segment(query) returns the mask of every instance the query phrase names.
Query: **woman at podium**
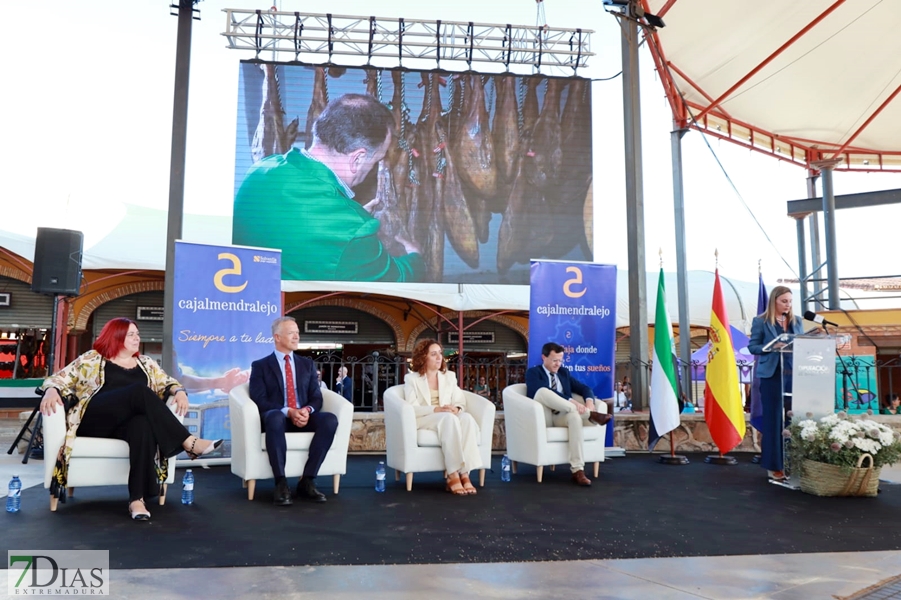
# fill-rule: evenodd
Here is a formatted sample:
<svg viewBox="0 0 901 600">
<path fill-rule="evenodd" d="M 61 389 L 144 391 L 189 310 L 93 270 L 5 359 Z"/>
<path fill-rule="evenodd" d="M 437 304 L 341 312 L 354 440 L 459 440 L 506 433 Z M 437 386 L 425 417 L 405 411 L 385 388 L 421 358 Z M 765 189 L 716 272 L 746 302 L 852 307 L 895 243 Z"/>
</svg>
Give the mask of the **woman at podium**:
<svg viewBox="0 0 901 600">
<path fill-rule="evenodd" d="M 764 348 L 785 332 L 793 335 L 803 333 L 802 319 L 792 313 L 792 291 L 786 286 L 776 286 L 770 293 L 766 311 L 753 319 L 748 348 L 751 353 L 757 355 L 755 374 L 760 380 L 760 393 L 762 412 L 761 466 L 766 469 L 770 478 L 778 480 L 785 479 L 783 468 L 783 446 L 782 431 L 785 425 L 787 412 L 791 410 L 792 372 L 792 353 L 780 351 L 787 345 L 780 342 L 771 345 L 766 352 Z"/>
</svg>

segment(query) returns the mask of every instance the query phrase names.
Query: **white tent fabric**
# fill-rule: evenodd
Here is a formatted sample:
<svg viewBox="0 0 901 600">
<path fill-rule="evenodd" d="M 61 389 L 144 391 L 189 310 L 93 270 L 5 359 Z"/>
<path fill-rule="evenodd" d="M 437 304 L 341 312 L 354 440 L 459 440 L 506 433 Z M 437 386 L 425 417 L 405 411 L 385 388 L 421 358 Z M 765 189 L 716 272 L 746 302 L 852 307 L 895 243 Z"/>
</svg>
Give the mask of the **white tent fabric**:
<svg viewBox="0 0 901 600">
<path fill-rule="evenodd" d="M 805 164 L 823 150 L 825 159 L 838 149 L 852 168 L 866 170 L 901 169 L 901 70 L 897 67 L 901 49 L 901 2 L 886 0 L 857 0 L 842 2 L 831 0 L 728 2 L 713 0 L 647 0 L 649 12 L 663 16 L 666 26 L 655 33 L 666 63 L 663 73 L 664 84 L 670 77 L 696 117 L 711 105 L 715 105 L 698 125 L 708 132 L 783 158 L 791 155 L 796 163 Z"/>
<path fill-rule="evenodd" d="M 284 281 L 281 289 L 286 292 L 326 292 L 343 291 L 403 297 L 459 311 L 492 310 L 529 310 L 529 285 L 424 284 L 376 283 L 325 281 Z M 122 220 L 100 239 L 94 241 L 86 234 L 83 261 L 83 269 L 138 270 L 165 270 L 166 211 L 155 209 L 126 205 Z M 757 284 L 723 277 L 723 287 L 730 324 L 747 333 L 756 308 Z M 709 327 L 714 273 L 707 271 L 689 271 L 688 276 L 689 313 L 691 326 Z M 185 238 L 193 242 L 229 245 L 231 218 L 186 214 L 184 221 Z M 0 229 L 0 246 L 29 261 L 33 260 L 35 245 L 33 237 Z M 629 326 L 628 272 L 619 268 L 617 282 L 616 327 Z M 674 272 L 666 275 L 670 316 L 672 323 L 678 323 L 677 280 Z M 656 290 L 657 271 L 647 273 L 647 291 Z M 854 290 L 854 297 L 867 296 L 878 299 L 881 293 Z M 647 301 L 649 323 L 653 323 L 654 297 Z M 864 308 L 877 308 L 889 305 L 892 301 L 865 303 Z"/>
<path fill-rule="evenodd" d="M 327 281 L 283 281 L 282 291 L 330 292 L 343 291 L 403 297 L 459 311 L 492 310 L 529 310 L 529 285 L 427 284 L 371 283 Z M 99 240 L 92 240 L 86 234 L 83 260 L 83 269 L 138 270 L 165 270 L 166 211 L 126 205 L 122 220 Z M 723 277 L 723 287 L 730 324 L 747 333 L 756 308 L 757 284 Z M 709 326 L 714 273 L 707 271 L 689 271 L 688 279 L 690 325 L 705 327 Z M 193 242 L 229 245 L 231 218 L 186 214 L 184 221 L 185 238 Z M 34 237 L 0 229 L 0 246 L 29 261 L 33 260 L 35 245 Z M 619 268 L 617 282 L 616 327 L 629 326 L 628 272 Z M 678 323 L 677 281 L 674 272 L 666 275 L 670 316 L 673 323 Z M 656 290 L 657 272 L 647 272 L 647 290 Z M 879 298 L 880 293 L 854 290 L 854 296 Z M 649 323 L 653 323 L 654 297 L 647 301 Z M 875 301 L 862 306 L 866 308 L 879 308 L 893 301 Z"/>
</svg>

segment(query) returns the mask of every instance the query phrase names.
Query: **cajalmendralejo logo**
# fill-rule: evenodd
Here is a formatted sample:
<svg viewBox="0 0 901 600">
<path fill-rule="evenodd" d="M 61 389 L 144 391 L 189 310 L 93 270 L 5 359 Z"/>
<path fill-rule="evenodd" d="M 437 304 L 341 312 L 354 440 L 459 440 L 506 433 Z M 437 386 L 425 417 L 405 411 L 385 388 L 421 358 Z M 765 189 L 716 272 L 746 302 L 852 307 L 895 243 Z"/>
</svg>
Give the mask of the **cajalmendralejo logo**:
<svg viewBox="0 0 901 600">
<path fill-rule="evenodd" d="M 109 596 L 109 551 L 8 550 L 8 593 L 10 597 L 41 596 Z"/>
</svg>

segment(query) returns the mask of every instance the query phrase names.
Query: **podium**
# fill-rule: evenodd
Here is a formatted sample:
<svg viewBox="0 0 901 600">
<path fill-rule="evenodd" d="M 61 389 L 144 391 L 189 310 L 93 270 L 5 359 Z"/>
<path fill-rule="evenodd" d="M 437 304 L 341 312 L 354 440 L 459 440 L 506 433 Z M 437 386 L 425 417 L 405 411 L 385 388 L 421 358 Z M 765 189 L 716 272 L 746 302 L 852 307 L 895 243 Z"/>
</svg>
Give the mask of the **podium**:
<svg viewBox="0 0 901 600">
<path fill-rule="evenodd" d="M 793 392 L 792 399 L 793 413 L 803 420 L 809 412 L 815 420 L 835 413 L 836 374 L 835 370 L 836 340 L 832 334 L 803 334 L 795 337 L 793 359 Z"/>
<path fill-rule="evenodd" d="M 780 372 L 784 373 L 784 355 L 792 352 L 792 392 L 788 395 L 784 391 L 784 379 L 781 400 L 787 395 L 792 397 L 792 412 L 797 420 L 810 418 L 816 420 L 834 413 L 836 384 L 835 371 L 836 341 L 834 336 L 817 330 L 801 334 L 782 334 L 763 347 L 764 352 L 780 352 Z M 784 471 L 788 478 L 786 485 L 795 489 L 800 488 L 800 473 L 791 467 L 791 460 L 789 448 L 790 440 L 784 439 Z M 784 421 L 781 430 L 785 429 Z M 784 417 L 784 409 L 780 412 Z"/>
</svg>

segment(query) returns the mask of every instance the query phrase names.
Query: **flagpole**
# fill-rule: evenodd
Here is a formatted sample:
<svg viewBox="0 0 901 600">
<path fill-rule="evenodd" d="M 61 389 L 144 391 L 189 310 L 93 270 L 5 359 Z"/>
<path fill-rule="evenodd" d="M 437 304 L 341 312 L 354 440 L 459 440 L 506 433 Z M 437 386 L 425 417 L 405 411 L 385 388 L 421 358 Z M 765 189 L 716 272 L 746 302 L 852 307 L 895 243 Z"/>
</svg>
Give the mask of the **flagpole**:
<svg viewBox="0 0 901 600">
<path fill-rule="evenodd" d="M 670 455 L 660 455 L 657 461 L 661 464 L 670 465 L 687 465 L 691 463 L 686 456 L 675 454 L 675 442 L 673 434 L 674 430 L 669 433 L 669 435 L 671 450 Z"/>
<path fill-rule="evenodd" d="M 718 250 L 715 250 L 716 264 L 711 315 L 711 346 L 709 358 L 705 372 L 706 385 L 705 390 L 705 418 L 711 438 L 717 447 L 719 454 L 706 456 L 705 463 L 714 465 L 733 466 L 739 463 L 734 457 L 725 456 L 723 452 L 724 446 L 729 452 L 741 443 L 746 431 L 744 412 L 740 397 L 740 391 L 734 356 L 734 349 L 727 312 L 720 284 L 718 269 Z"/>
<path fill-rule="evenodd" d="M 737 459 L 731 456 L 723 455 L 721 451 L 718 455 L 708 455 L 705 459 L 705 463 L 710 464 L 728 466 L 733 466 L 738 464 Z"/>
<path fill-rule="evenodd" d="M 753 427 L 753 415 L 754 387 L 753 376 L 756 376 L 756 356 L 754 362 L 754 367 L 752 370 L 751 396 L 749 404 L 751 407 L 752 417 L 751 421 Z M 762 259 L 758 259 L 758 267 L 759 285 L 762 285 Z M 754 464 L 759 464 L 761 460 L 761 454 L 758 453 L 752 456 L 751 463 Z M 760 290 L 758 290 L 758 315 L 762 312 L 759 305 L 760 301 Z"/>
<path fill-rule="evenodd" d="M 658 376 L 662 373 L 667 373 L 672 376 L 665 376 L 656 389 L 658 396 L 655 398 L 653 389 L 649 404 L 650 415 L 649 424 L 650 431 L 657 432 L 654 428 L 654 415 L 655 407 L 661 399 L 662 388 L 671 389 L 671 394 L 666 402 L 678 412 L 678 400 L 679 392 L 677 363 L 675 359 L 674 343 L 672 337 L 672 327 L 669 320 L 665 299 L 662 247 L 659 251 L 660 261 L 660 277 L 658 285 L 658 295 L 655 319 L 654 371 Z M 669 429 L 670 455 L 660 454 L 657 461 L 661 464 L 672 465 L 686 465 L 690 463 L 687 457 L 675 454 L 675 444 L 674 431 L 678 429 L 680 420 L 677 413 L 675 417 L 676 423 Z M 663 344 L 668 347 L 666 352 L 662 351 Z M 667 342 L 663 341 L 663 335 L 667 335 Z M 651 443 L 651 450 L 656 442 Z M 664 384 L 664 380 L 670 383 Z"/>
</svg>

